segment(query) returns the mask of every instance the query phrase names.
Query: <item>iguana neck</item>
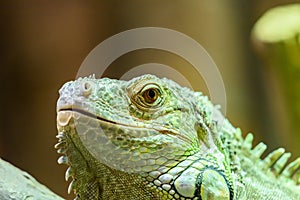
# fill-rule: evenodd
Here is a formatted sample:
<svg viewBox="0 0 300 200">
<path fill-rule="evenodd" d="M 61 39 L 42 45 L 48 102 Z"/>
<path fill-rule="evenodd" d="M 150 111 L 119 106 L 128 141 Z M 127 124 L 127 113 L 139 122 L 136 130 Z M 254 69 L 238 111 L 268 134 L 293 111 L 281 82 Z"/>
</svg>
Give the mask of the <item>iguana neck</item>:
<svg viewBox="0 0 300 200">
<path fill-rule="evenodd" d="M 68 192 L 74 191 L 77 195 L 77 199 L 84 200 L 119 199 L 137 199 L 142 197 L 144 199 L 160 199 L 157 194 L 151 188 L 147 187 L 139 175 L 125 173 L 108 167 L 94 159 L 82 143 L 75 130 L 70 129 L 68 130 L 62 130 L 58 135 L 59 142 L 56 146 L 59 152 L 64 154 L 59 160 L 59 164 L 66 164 L 70 166 L 66 172 L 66 180 L 72 176 L 72 181 L 69 186 Z"/>
</svg>

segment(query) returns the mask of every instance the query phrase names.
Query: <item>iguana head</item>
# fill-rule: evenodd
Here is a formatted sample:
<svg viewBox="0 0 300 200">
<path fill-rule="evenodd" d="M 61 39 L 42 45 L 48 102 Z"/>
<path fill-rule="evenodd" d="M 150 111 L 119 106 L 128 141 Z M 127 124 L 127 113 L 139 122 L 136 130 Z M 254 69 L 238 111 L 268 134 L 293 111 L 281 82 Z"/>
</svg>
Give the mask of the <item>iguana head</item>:
<svg viewBox="0 0 300 200">
<path fill-rule="evenodd" d="M 161 79 L 151 75 L 146 75 L 127 81 L 115 80 L 106 78 L 98 79 L 91 77 L 82 78 L 66 83 L 60 90 L 60 97 L 57 104 L 57 123 L 60 141 L 57 147 L 65 155 L 61 161 L 70 165 L 73 171 L 84 171 L 89 174 L 91 180 L 97 179 L 99 185 L 106 185 L 100 176 L 104 176 L 113 171 L 108 179 L 121 179 L 124 174 L 136 176 L 140 180 L 140 184 L 159 194 L 156 198 L 163 197 L 167 199 L 178 197 L 191 198 L 229 199 L 233 197 L 231 173 L 229 167 L 228 156 L 222 146 L 222 142 L 216 133 L 218 127 L 211 117 L 215 109 L 205 96 L 198 92 L 194 92 L 177 84 L 166 78 Z M 96 169 L 91 170 L 96 165 L 102 170 Z M 75 192 L 79 193 L 79 189 L 75 187 Z M 79 164 L 73 163 L 77 160 Z"/>
</svg>

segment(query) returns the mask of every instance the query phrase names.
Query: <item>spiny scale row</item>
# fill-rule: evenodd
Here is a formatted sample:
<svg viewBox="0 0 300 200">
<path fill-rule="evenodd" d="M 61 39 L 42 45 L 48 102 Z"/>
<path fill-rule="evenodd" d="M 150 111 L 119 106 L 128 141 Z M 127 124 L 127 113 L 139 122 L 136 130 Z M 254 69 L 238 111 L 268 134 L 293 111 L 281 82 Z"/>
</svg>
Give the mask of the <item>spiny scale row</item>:
<svg viewBox="0 0 300 200">
<path fill-rule="evenodd" d="M 59 140 L 57 144 L 54 146 L 58 153 L 61 154 L 65 154 L 66 152 L 66 135 L 62 132 L 61 132 L 57 134 L 56 138 Z M 71 176 L 72 178 L 75 174 L 74 171 L 72 167 L 68 167 L 68 168 L 65 173 L 65 180 L 68 181 Z M 67 155 L 63 155 L 58 158 L 58 163 L 60 164 L 64 164 L 68 165 L 69 160 L 68 159 Z M 76 189 L 76 183 L 74 179 L 70 182 L 70 183 L 68 187 L 68 192 L 70 195 L 71 191 L 77 190 Z M 75 200 L 78 198 L 76 197 L 74 200 Z"/>
<path fill-rule="evenodd" d="M 290 163 L 285 167 L 291 155 L 291 153 L 287 152 L 286 153 L 284 148 L 279 148 L 268 154 L 264 159 L 260 160 L 263 162 L 262 167 L 263 170 L 266 170 L 271 169 L 275 176 L 281 176 L 292 180 L 297 184 L 295 185 L 300 185 L 300 157 Z M 252 149 L 253 136 L 250 132 L 244 140 L 243 145 L 243 149 L 250 151 L 253 158 L 261 159 L 262 154 L 264 153 L 267 148 L 267 147 L 264 143 L 260 143 L 257 145 Z"/>
</svg>

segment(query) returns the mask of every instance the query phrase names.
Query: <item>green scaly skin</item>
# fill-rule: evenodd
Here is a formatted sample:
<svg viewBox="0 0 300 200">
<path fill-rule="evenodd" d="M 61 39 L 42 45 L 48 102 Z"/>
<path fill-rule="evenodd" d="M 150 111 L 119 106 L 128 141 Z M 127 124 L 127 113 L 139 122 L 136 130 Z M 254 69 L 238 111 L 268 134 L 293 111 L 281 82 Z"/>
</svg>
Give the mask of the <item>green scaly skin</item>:
<svg viewBox="0 0 300 200">
<path fill-rule="evenodd" d="M 78 79 L 67 83 L 61 88 L 57 108 L 58 143 L 56 147 L 63 156 L 59 158 L 59 162 L 69 165 L 66 175 L 67 180 L 71 175 L 73 179 L 69 187 L 69 192 L 74 191 L 77 199 L 87 200 L 92 199 L 182 199 L 215 200 L 239 199 L 286 200 L 300 200 L 300 158 L 285 167 L 290 154 L 281 149 L 276 150 L 263 159 L 260 158 L 267 146 L 262 143 L 253 148 L 252 144 L 253 136 L 249 134 L 243 139 L 240 129 L 234 127 L 222 116 L 217 107 L 213 106 L 209 100 L 199 92 L 195 92 L 180 86 L 171 80 L 165 78 L 161 79 L 151 75 L 145 75 L 128 81 L 115 80 L 106 78 L 97 79 L 93 76 Z"/>
</svg>

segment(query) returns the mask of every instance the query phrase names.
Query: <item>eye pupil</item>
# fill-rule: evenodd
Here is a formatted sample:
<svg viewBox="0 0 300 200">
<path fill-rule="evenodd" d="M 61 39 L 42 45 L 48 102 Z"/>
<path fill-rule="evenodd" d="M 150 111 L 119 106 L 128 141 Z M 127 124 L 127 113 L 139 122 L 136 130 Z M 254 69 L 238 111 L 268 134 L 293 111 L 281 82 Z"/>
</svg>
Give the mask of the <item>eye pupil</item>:
<svg viewBox="0 0 300 200">
<path fill-rule="evenodd" d="M 148 96 L 153 99 L 155 98 L 156 94 L 154 90 L 150 89 L 148 92 Z"/>
<path fill-rule="evenodd" d="M 156 89 L 151 88 L 149 89 L 145 91 L 144 90 L 143 96 L 144 100 L 148 103 L 152 104 L 153 103 L 157 100 L 158 96 L 158 91 L 157 93 Z"/>
</svg>

